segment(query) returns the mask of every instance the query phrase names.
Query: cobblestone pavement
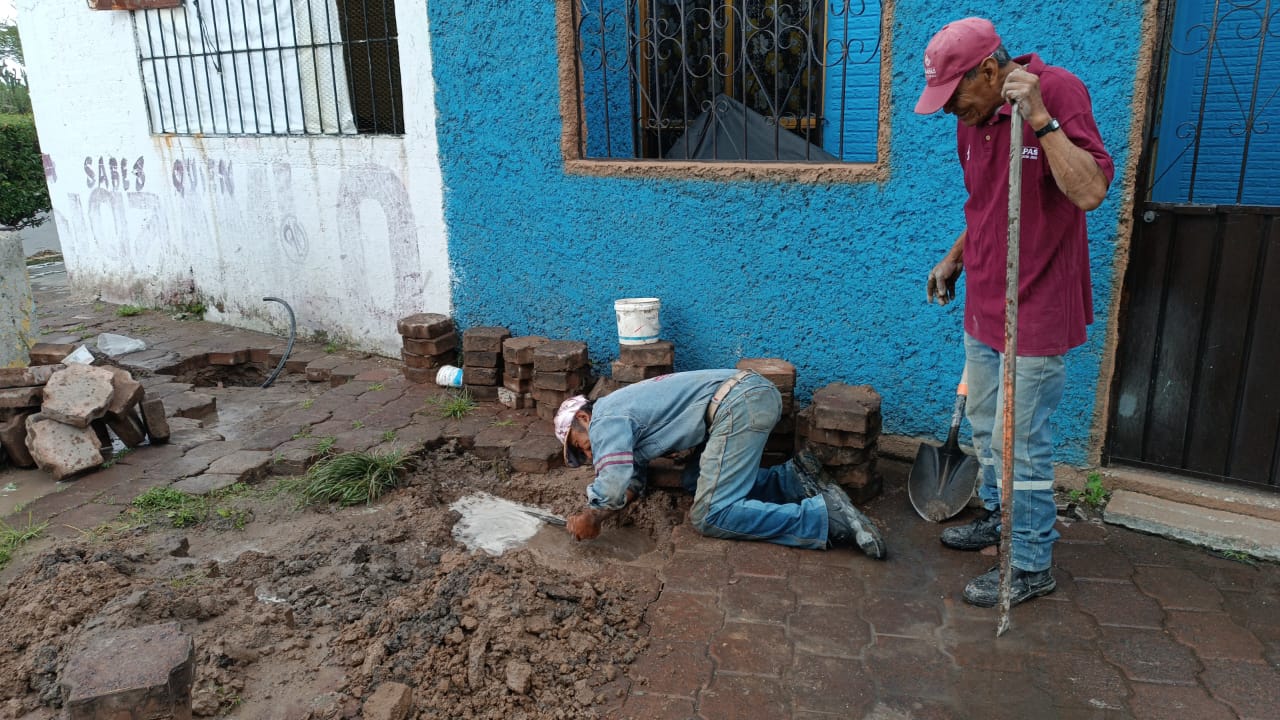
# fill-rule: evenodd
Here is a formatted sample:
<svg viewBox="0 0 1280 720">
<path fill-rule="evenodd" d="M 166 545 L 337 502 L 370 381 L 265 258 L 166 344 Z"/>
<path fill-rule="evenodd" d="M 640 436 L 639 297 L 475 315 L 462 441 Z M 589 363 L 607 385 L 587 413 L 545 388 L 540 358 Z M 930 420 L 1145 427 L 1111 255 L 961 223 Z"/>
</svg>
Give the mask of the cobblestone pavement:
<svg viewBox="0 0 1280 720">
<path fill-rule="evenodd" d="M 996 611 L 969 607 L 958 597 L 965 581 L 993 565 L 994 557 L 946 550 L 936 540 L 940 528 L 914 516 L 905 494 L 906 463 L 882 459 L 885 493 L 866 508 L 886 532 L 891 556 L 882 564 L 850 551 L 818 552 L 702 538 L 687 523 L 675 529 L 674 554 L 659 571 L 664 587 L 645 617 L 652 643 L 631 668 L 613 713 L 616 717 L 724 720 L 848 718 L 1275 718 L 1280 707 L 1280 566 L 1232 561 L 1182 544 L 1092 522 L 1065 524 L 1055 556 L 1056 593 L 1014 608 L 1012 630 L 995 639 Z M 155 485 L 294 471 L 314 458 L 312 437 L 333 436 L 339 449 L 376 448 L 391 431 L 410 450 L 451 439 L 483 457 L 504 458 L 533 470 L 554 464 L 559 449 L 547 426 L 530 413 L 488 404 L 461 421 L 447 421 L 418 412 L 440 389 L 406 383 L 384 359 L 353 356 L 346 362 L 319 362 L 329 374 L 312 382 L 262 393 L 253 433 L 229 431 L 225 417 L 216 436 L 200 427 L 201 401 L 182 394 L 222 396 L 245 388 L 192 388 L 159 376 L 147 379 L 149 398 L 165 391 L 193 422 L 175 428 L 173 444 L 127 455 L 115 464 L 29 503 L 21 514 L 49 520 L 55 537 L 110 520 L 136 495 Z M 36 286 L 41 325 L 48 340 L 64 341 L 106 330 L 143 337 L 152 347 L 131 360 L 134 367 L 207 367 L 211 358 L 232 365 L 265 359 L 284 342 L 279 338 L 150 313 L 134 318 L 116 318 L 113 306 L 70 299 L 59 281 L 45 279 Z M 303 345 L 291 370 L 299 374 L 326 353 Z M 297 399 L 303 390 L 312 398 L 302 408 Z M 516 421 L 494 425 L 497 416 Z"/>
</svg>

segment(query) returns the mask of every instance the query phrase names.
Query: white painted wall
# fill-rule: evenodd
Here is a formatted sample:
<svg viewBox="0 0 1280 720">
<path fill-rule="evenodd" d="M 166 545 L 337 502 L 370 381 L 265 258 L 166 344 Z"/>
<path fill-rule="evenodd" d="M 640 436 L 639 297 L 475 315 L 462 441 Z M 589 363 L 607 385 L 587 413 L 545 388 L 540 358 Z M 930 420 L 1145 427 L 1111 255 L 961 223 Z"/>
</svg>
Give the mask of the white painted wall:
<svg viewBox="0 0 1280 720">
<path fill-rule="evenodd" d="M 414 312 L 450 312 L 450 281 L 437 143 L 426 3 L 419 0 L 396 1 L 406 126 L 404 137 L 232 137 L 154 136 L 150 133 L 130 12 L 90 11 L 83 0 L 17 0 L 19 24 L 57 226 L 73 289 L 98 293 L 107 301 L 165 305 L 196 293 L 210 307 L 205 319 L 251 328 L 287 332 L 287 319 L 280 306 L 260 300 L 269 295 L 286 299 L 297 313 L 300 335 L 320 331 L 363 348 L 398 355 L 395 319 Z"/>
</svg>

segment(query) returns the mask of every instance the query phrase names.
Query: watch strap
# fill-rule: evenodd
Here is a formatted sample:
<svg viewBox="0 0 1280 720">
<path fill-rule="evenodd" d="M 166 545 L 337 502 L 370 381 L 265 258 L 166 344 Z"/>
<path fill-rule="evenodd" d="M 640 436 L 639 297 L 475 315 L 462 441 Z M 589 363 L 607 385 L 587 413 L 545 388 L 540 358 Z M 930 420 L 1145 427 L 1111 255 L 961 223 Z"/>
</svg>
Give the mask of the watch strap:
<svg viewBox="0 0 1280 720">
<path fill-rule="evenodd" d="M 1052 118 L 1044 127 L 1034 131 L 1034 133 L 1036 138 L 1041 138 L 1050 133 L 1059 130 L 1061 127 L 1059 122 L 1056 118 Z"/>
</svg>

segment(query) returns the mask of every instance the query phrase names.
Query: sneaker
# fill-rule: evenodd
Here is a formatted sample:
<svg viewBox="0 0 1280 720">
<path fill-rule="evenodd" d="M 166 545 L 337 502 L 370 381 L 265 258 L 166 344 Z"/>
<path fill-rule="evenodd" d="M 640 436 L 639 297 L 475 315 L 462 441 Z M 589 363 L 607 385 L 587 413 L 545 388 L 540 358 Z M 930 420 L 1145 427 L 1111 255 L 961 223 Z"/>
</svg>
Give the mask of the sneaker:
<svg viewBox="0 0 1280 720">
<path fill-rule="evenodd" d="M 875 559 L 885 559 L 887 552 L 886 546 L 878 529 L 867 516 L 857 509 L 844 491 L 834 484 L 829 483 L 822 487 L 820 495 L 826 505 L 828 517 L 828 546 L 833 547 L 847 547 L 856 546 L 865 554 Z"/>
<path fill-rule="evenodd" d="M 954 549 L 965 550 L 977 550 L 998 544 L 1000 539 L 1001 517 L 999 511 L 987 511 L 986 515 L 966 525 L 950 527 L 943 530 L 940 539 L 943 544 Z"/>
<path fill-rule="evenodd" d="M 808 449 L 801 451 L 794 456 L 791 461 L 794 474 L 801 484 L 806 497 L 814 497 L 820 495 L 824 485 L 832 484 L 826 475 L 821 464 Z"/>
<path fill-rule="evenodd" d="M 1026 600 L 1051 593 L 1056 587 L 1056 582 L 1050 569 L 1038 571 L 1026 571 L 1013 567 L 1010 588 L 1010 606 L 1016 605 Z M 1000 572 L 998 566 L 970 581 L 963 590 L 963 599 L 968 603 L 981 607 L 993 607 L 999 602 L 999 592 Z"/>
</svg>

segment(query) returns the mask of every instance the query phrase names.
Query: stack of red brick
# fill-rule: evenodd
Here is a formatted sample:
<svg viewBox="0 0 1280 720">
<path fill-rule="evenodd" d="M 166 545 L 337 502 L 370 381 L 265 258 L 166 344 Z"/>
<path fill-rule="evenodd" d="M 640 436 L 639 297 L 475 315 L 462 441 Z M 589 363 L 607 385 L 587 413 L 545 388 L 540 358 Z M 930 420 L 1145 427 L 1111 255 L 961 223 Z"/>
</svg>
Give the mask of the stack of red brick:
<svg viewBox="0 0 1280 720">
<path fill-rule="evenodd" d="M 831 478 L 842 486 L 855 501 L 862 502 L 880 493 L 881 481 L 876 471 L 877 448 L 881 425 L 881 398 L 870 385 L 851 386 L 841 383 L 833 383 L 815 392 L 812 404 L 798 415 L 797 431 L 806 441 L 806 446 L 824 466 Z"/>
<path fill-rule="evenodd" d="M 587 344 L 581 341 L 558 340 L 539 344 L 533 351 L 533 393 L 539 417 L 549 421 L 553 420 L 561 403 L 570 396 L 584 393 L 590 387 L 591 379 Z"/>
<path fill-rule="evenodd" d="M 611 364 L 611 375 L 617 388 L 674 372 L 674 344 L 668 340 L 639 345 L 619 344 L 619 359 Z"/>
<path fill-rule="evenodd" d="M 512 337 L 508 328 L 488 326 L 477 326 L 463 332 L 463 379 L 464 385 L 474 399 L 485 401 L 498 400 L 498 388 L 502 384 L 503 372 L 503 342 Z"/>
<path fill-rule="evenodd" d="M 13 466 L 23 467 L 38 466 L 60 480 L 98 467 L 113 454 L 112 432 L 128 448 L 138 447 L 149 440 L 154 444 L 166 442 L 170 435 L 163 404 L 159 399 L 145 400 L 143 387 L 124 369 L 79 364 L 63 365 L 57 362 L 74 350 L 74 346 L 38 344 L 31 351 L 31 367 L 0 369 L 0 443 Z"/>
<path fill-rule="evenodd" d="M 761 463 L 761 467 L 771 467 L 785 463 L 793 454 L 796 444 L 795 432 L 796 428 L 796 417 L 794 391 L 796 384 L 797 374 L 795 366 L 786 360 L 775 358 L 744 358 L 737 363 L 736 368 L 740 370 L 752 370 L 772 382 L 777 388 L 781 396 L 782 404 L 781 416 L 770 435 L 766 444 Z"/>
<path fill-rule="evenodd" d="M 548 342 L 547 338 L 539 336 L 510 337 L 503 342 L 502 350 L 503 360 L 503 386 L 498 391 L 499 402 L 512 409 L 532 408 L 536 405 L 533 394 L 534 362 L 534 352 L 536 348 Z"/>
<path fill-rule="evenodd" d="M 419 313 L 400 319 L 396 325 L 403 342 L 402 355 L 404 376 L 412 383 L 434 383 L 439 368 L 456 362 L 458 338 L 452 319 L 442 314 Z"/>
</svg>

